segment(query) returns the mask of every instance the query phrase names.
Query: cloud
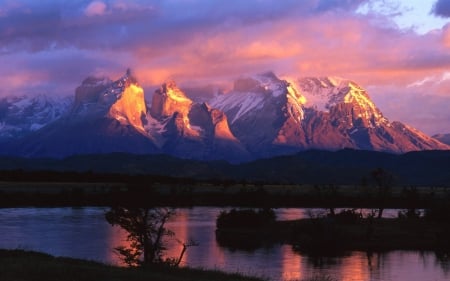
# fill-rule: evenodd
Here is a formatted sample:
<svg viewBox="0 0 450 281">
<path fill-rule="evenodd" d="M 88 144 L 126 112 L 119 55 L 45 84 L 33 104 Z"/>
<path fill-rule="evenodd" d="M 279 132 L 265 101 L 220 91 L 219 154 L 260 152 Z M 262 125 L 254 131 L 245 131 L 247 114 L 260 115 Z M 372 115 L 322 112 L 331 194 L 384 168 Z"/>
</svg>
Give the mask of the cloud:
<svg viewBox="0 0 450 281">
<path fill-rule="evenodd" d="M 101 1 L 94 1 L 90 3 L 89 4 L 84 11 L 85 15 L 90 16 L 100 16 L 105 14 L 106 12 L 107 7 L 105 3 Z"/>
<path fill-rule="evenodd" d="M 445 18 L 450 17 L 450 2 L 447 0 L 437 0 L 437 1 L 434 5 L 432 11 L 432 13 L 438 16 L 443 17 Z"/>
<path fill-rule="evenodd" d="M 450 101 L 450 96 L 446 95 L 440 95 L 436 96 L 429 84 L 418 86 L 414 88 L 410 88 L 405 92 L 404 87 L 394 86 L 385 86 L 371 87 L 368 93 L 378 92 L 378 95 L 372 95 L 373 100 L 390 121 L 397 120 L 419 129 L 430 135 L 441 133 L 449 133 L 450 115 L 448 108 Z"/>
<path fill-rule="evenodd" d="M 316 7 L 316 11 L 322 12 L 325 11 L 337 9 L 348 10 L 352 10 L 357 8 L 362 4 L 365 2 L 369 2 L 365 0 L 319 0 Z"/>
</svg>

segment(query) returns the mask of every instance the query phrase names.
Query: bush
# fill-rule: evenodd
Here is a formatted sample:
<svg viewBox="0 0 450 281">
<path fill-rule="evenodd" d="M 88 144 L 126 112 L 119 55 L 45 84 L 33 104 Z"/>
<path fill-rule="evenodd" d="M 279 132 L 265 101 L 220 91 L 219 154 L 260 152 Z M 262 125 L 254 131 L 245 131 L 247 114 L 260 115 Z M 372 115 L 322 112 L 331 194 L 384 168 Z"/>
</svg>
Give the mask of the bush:
<svg viewBox="0 0 450 281">
<path fill-rule="evenodd" d="M 361 220 L 362 218 L 362 214 L 355 209 L 344 209 L 335 215 L 330 217 L 334 218 L 337 221 L 343 223 L 355 223 Z"/>
<path fill-rule="evenodd" d="M 425 212 L 424 216 L 427 220 L 441 222 L 446 222 L 450 223 L 450 205 L 444 204 L 439 204 L 441 205 L 436 205 L 430 208 L 425 210 Z"/>
<path fill-rule="evenodd" d="M 219 215 L 216 221 L 216 226 L 218 229 L 225 228 L 252 228 L 265 226 L 272 223 L 276 220 L 276 215 L 272 209 L 267 208 L 256 210 L 251 209 L 239 210 L 233 209 L 228 212 L 222 211 Z"/>
</svg>

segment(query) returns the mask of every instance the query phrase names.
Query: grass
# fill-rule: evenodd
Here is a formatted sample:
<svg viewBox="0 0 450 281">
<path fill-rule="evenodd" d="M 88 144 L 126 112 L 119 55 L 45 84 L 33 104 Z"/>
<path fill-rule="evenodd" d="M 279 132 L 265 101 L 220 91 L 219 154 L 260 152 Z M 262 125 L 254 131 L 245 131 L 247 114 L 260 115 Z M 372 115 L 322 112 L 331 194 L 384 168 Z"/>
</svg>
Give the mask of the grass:
<svg viewBox="0 0 450 281">
<path fill-rule="evenodd" d="M 262 279 L 235 274 L 230 274 L 216 271 L 197 269 L 167 267 L 157 266 L 145 269 L 135 268 L 126 268 L 111 266 L 95 262 L 69 258 L 54 257 L 50 255 L 41 253 L 19 250 L 0 250 L 0 280 L 5 281 L 58 281 L 62 280 L 69 281 L 99 281 L 103 280 L 114 281 L 146 281 L 150 280 L 155 281 L 208 281 L 212 280 L 223 281 L 261 281 Z"/>
</svg>

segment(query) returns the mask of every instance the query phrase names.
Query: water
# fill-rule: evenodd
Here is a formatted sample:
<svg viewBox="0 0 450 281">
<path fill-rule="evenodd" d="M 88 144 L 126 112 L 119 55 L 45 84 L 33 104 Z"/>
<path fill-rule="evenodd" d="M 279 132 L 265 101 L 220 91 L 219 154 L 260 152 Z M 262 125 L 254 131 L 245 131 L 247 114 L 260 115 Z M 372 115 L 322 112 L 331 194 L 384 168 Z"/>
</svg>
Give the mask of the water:
<svg viewBox="0 0 450 281">
<path fill-rule="evenodd" d="M 215 219 L 222 209 L 211 207 L 197 207 L 190 209 L 178 209 L 176 217 L 166 225 L 175 232 L 177 238 L 181 241 L 192 239 L 198 242 L 199 246 L 188 248 L 181 265 L 188 266 L 215 269 L 267 277 L 273 280 L 299 280 L 319 274 L 325 274 L 344 281 L 420 281 L 424 280 L 437 281 L 450 280 L 450 261 L 440 261 L 433 252 L 405 251 L 395 251 L 368 255 L 364 252 L 354 251 L 343 257 L 315 258 L 300 255 L 287 245 L 276 245 L 251 251 L 232 250 L 220 247 L 215 240 Z M 17 248 L 40 251 L 59 256 L 67 256 L 100 261 L 113 264 L 120 264 L 119 260 L 112 250 L 117 245 L 126 245 L 126 235 L 121 229 L 109 226 L 104 219 L 104 214 L 108 208 L 18 208 L 0 209 L 0 248 Z M 278 219 L 293 219 L 307 216 L 307 209 L 276 209 Z M 181 246 L 173 239 L 171 250 L 167 252 L 167 257 L 178 257 Z M 395 209 L 386 213 L 392 216 L 396 214 Z"/>
</svg>

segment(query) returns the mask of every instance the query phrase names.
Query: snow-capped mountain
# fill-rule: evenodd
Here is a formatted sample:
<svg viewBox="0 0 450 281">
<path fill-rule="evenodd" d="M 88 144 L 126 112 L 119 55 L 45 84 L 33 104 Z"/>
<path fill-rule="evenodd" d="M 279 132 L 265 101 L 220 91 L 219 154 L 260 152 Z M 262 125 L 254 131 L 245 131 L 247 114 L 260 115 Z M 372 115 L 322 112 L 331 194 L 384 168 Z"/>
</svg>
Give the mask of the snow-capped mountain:
<svg viewBox="0 0 450 281">
<path fill-rule="evenodd" d="M 20 139 L 3 146 L 2 153 L 13 154 L 30 157 L 62 157 L 78 154 L 88 154 L 118 152 L 124 152 L 142 154 L 165 153 L 185 158 L 205 160 L 225 159 L 231 161 L 240 161 L 250 159 L 250 155 L 239 141 L 230 131 L 225 114 L 218 110 L 210 107 L 205 103 L 195 103 L 191 100 L 172 82 L 165 83 L 154 93 L 150 108 L 146 103 L 143 90 L 131 73 L 129 70 L 123 77 L 115 81 L 102 77 L 87 77 L 76 90 L 73 104 L 67 113 L 52 123 Z"/>
<path fill-rule="evenodd" d="M 345 148 L 364 149 L 398 153 L 416 150 L 441 149 L 449 149 L 449 147 L 429 137 L 417 130 L 399 122 L 390 122 L 374 104 L 365 90 L 354 82 L 349 80 L 338 78 L 305 78 L 290 82 L 278 78 L 272 73 L 265 73 L 260 75 L 238 79 L 232 92 L 215 97 L 211 104 L 225 112 L 231 121 L 231 131 L 255 154 L 262 156 L 270 155 L 311 148 L 334 150 Z"/>
<path fill-rule="evenodd" d="M 13 96 L 2 98 L 0 98 L 0 141 L 4 141 L 13 138 L 21 137 L 39 129 L 52 122 L 64 115 L 70 107 L 73 101 L 73 97 L 52 97 L 41 94 L 34 96 Z"/>
<path fill-rule="evenodd" d="M 92 154 L 118 152 L 141 154 L 164 153 L 184 158 L 204 160 L 225 160 L 236 162 L 290 153 L 313 148 L 332 150 L 347 148 L 374 150 L 398 153 L 416 150 L 441 149 L 450 149 L 450 147 L 402 123 L 389 121 L 371 100 L 367 92 L 353 81 L 339 78 L 304 78 L 291 81 L 282 80 L 273 73 L 269 72 L 237 79 L 232 90 L 226 93 L 220 91 L 208 102 L 195 102 L 172 81 L 166 82 L 153 94 L 151 102 L 145 101 L 144 91 L 129 69 L 126 74 L 114 81 L 105 77 L 88 77 L 77 87 L 73 101 L 64 98 L 60 103 L 38 95 L 35 99 L 13 98 L 0 100 L 0 136 L 11 139 L 0 147 L 0 153 L 32 157 L 62 157 L 78 154 Z"/>
<path fill-rule="evenodd" d="M 143 91 L 129 71 L 123 77 L 113 82 L 106 78 L 88 77 L 76 90 L 74 102 L 68 113 L 45 127 L 5 146 L 7 153 L 30 157 L 54 157 L 58 158 L 78 154 L 89 154 L 119 152 L 125 152 L 141 154 L 152 153 L 160 153 L 159 149 L 144 131 L 142 122 L 145 120 L 146 108 Z"/>
<path fill-rule="evenodd" d="M 443 149 L 448 149 L 448 147 L 419 131 L 398 121 L 390 122 L 382 113 L 371 100 L 367 92 L 360 86 L 353 81 L 339 78 L 326 78 L 305 78 L 297 80 L 298 92 L 306 98 L 304 105 L 308 113 L 303 125 L 311 147 L 325 149 L 337 149 L 345 147 L 399 153 L 418 150 Z"/>
<path fill-rule="evenodd" d="M 273 73 L 269 72 L 251 77 L 244 77 L 235 81 L 233 89 L 230 93 L 216 96 L 211 102 L 211 106 L 215 107 L 225 112 L 230 121 L 230 126 L 231 130 L 235 135 L 252 153 L 258 157 L 266 156 L 298 150 L 298 148 L 306 148 L 306 143 L 304 133 L 301 126 L 304 118 L 304 111 L 302 104 L 304 97 L 300 96 L 291 85 L 286 81 L 278 79 Z"/>
</svg>

